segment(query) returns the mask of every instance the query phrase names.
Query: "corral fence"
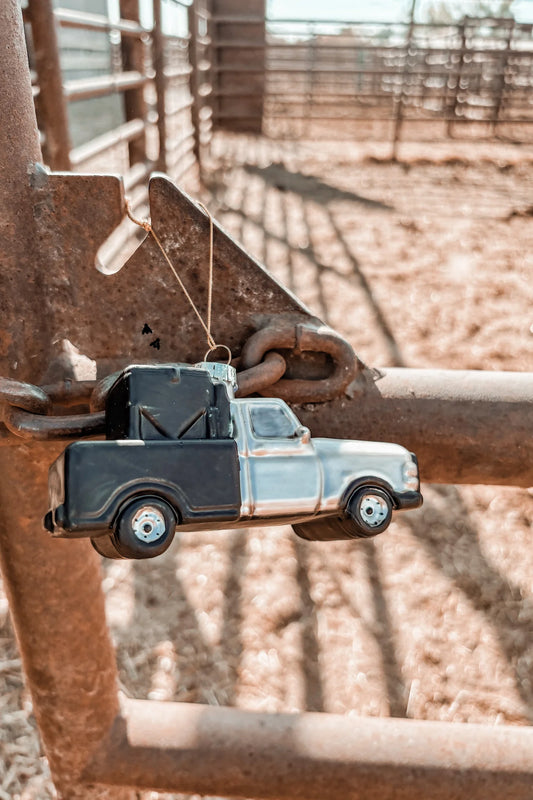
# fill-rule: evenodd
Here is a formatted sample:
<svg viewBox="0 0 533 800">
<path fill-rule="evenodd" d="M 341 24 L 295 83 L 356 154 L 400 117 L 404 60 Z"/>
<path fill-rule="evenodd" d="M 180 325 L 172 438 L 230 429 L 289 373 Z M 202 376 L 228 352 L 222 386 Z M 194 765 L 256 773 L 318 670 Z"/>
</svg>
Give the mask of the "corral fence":
<svg viewBox="0 0 533 800">
<path fill-rule="evenodd" d="M 454 24 L 356 22 L 291 19 L 267 19 L 261 55 L 257 52 L 258 40 L 246 36 L 246 28 L 256 31 L 261 21 L 260 15 L 213 15 L 214 28 L 231 23 L 242 27 L 242 39 L 222 42 L 215 36 L 216 53 L 223 51 L 214 66 L 215 125 L 236 129 L 253 129 L 262 124 L 263 132 L 273 137 L 366 136 L 378 128 L 382 138 L 400 139 L 403 123 L 438 123 L 442 134 L 457 137 L 471 131 L 491 136 L 500 134 L 517 138 L 527 137 L 533 119 L 533 26 L 505 18 L 465 18 Z M 252 80 L 257 74 L 263 78 L 263 103 L 254 110 L 249 104 L 259 86 Z M 230 103 L 222 82 L 232 73 L 235 87 Z M 227 56 L 231 47 L 235 57 Z M 430 137 L 436 136 L 433 124 Z"/>
<path fill-rule="evenodd" d="M 52 169 L 84 171 L 101 164 L 122 173 L 134 210 L 146 202 L 145 180 L 153 169 L 165 171 L 180 182 L 201 161 L 215 129 L 241 131 L 279 138 L 376 138 L 393 141 L 393 154 L 402 136 L 424 138 L 484 136 L 528 140 L 533 122 L 533 25 L 506 18 L 464 18 L 457 23 L 433 24 L 410 21 L 392 23 L 266 18 L 264 0 L 252 0 L 244 14 L 233 0 L 119 0 L 119 15 L 110 16 L 106 0 L 90 3 L 91 12 L 54 7 L 51 0 L 28 0 L 24 13 L 34 95 L 45 161 Z"/>
<path fill-rule="evenodd" d="M 86 171 L 105 157 L 108 167 L 124 174 L 125 189 L 132 195 L 131 205 L 136 208 L 144 201 L 147 176 L 155 169 L 167 171 L 178 181 L 201 159 L 201 146 L 210 140 L 211 110 L 206 103 L 209 92 L 209 39 L 207 32 L 209 15 L 205 3 L 155 0 L 143 6 L 153 24 L 141 24 L 138 0 L 120 0 L 118 17 L 110 17 L 106 0 L 86 5 L 100 12 L 53 7 L 51 0 L 29 0 L 23 12 L 36 109 L 44 160 L 52 169 Z"/>
</svg>

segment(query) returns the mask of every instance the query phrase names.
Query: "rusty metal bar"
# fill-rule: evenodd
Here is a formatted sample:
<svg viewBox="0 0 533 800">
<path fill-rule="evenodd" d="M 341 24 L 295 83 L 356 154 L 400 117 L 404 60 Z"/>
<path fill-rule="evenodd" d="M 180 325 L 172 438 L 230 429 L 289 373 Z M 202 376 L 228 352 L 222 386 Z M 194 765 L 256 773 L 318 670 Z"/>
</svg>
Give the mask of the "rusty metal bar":
<svg viewBox="0 0 533 800">
<path fill-rule="evenodd" d="M 145 132 L 146 126 L 146 122 L 141 119 L 133 119 L 95 138 L 71 151 L 70 158 L 72 166 L 77 166 L 91 158 L 117 145 L 125 142 L 129 142 Z"/>
<path fill-rule="evenodd" d="M 149 81 L 147 77 L 136 71 L 124 72 L 118 75 L 107 75 L 89 78 L 76 79 L 65 81 L 64 86 L 64 94 L 69 102 L 80 100 L 84 100 L 99 97 L 113 93 L 141 87 Z"/>
<path fill-rule="evenodd" d="M 35 444 L 30 449 L 23 444 L 0 453 L 0 506 L 0 562 L 11 614 L 38 725 L 57 789 L 62 800 L 131 800 L 132 792 L 79 787 L 79 776 L 92 751 L 103 738 L 118 709 L 114 656 L 106 626 L 98 557 L 86 543 L 75 542 L 73 547 L 59 546 L 42 534 L 40 515 L 47 496 L 47 466 L 59 450 L 54 446 Z M 49 324 L 47 302 L 39 288 L 42 276 L 48 272 L 54 256 L 40 238 L 36 227 L 39 211 L 34 194 L 42 174 L 34 164 L 41 159 L 20 10 L 18 0 L 5 0 L 0 5 L 0 52 L 2 56 L 2 83 L 0 93 L 0 153 L 2 172 L 0 187 L 0 213 L 3 227 L 2 250 L 2 302 L 7 319 L 11 305 L 18 309 L 3 333 L 4 345 L 0 353 L 0 374 L 23 380 L 45 368 L 52 349 L 53 329 Z"/>
<path fill-rule="evenodd" d="M 166 117 L 166 93 L 167 79 L 165 75 L 165 38 L 162 30 L 161 7 L 161 0 L 154 0 L 153 5 L 153 15 L 154 19 L 152 36 L 153 46 L 153 64 L 155 75 L 154 81 L 156 92 L 157 116 L 157 122 L 159 145 L 158 169 L 164 172 L 167 168 L 167 140 Z"/>
<path fill-rule="evenodd" d="M 514 19 L 509 21 L 506 46 L 502 56 L 501 63 L 499 68 L 498 85 L 493 112 L 493 117 L 491 121 L 491 129 L 494 134 L 497 125 L 500 120 L 500 115 L 502 108 L 506 82 L 509 57 L 512 53 L 512 45 L 514 29 Z"/>
<path fill-rule="evenodd" d="M 62 27 L 76 28 L 85 30 L 104 31 L 118 31 L 124 36 L 140 37 L 151 32 L 147 29 L 143 28 L 140 24 L 123 19 L 117 22 L 111 22 L 107 16 L 88 12 L 77 11 L 65 8 L 58 8 L 54 11 L 56 19 Z"/>
<path fill-rule="evenodd" d="M 122 37 L 121 42 L 123 69 L 127 72 L 137 72 L 141 74 L 145 74 L 144 53 L 144 43 L 140 38 Z M 124 91 L 123 98 L 126 121 L 139 120 L 144 120 L 146 116 L 146 104 L 144 96 L 144 84 Z M 129 141 L 128 146 L 130 165 L 146 162 L 146 134 L 144 128 L 141 132 Z M 138 25 L 140 21 L 139 0 L 120 0 L 119 6 L 121 18 L 128 20 Z"/>
<path fill-rule="evenodd" d="M 392 116 L 358 115 L 343 116 L 321 115 L 312 114 L 312 116 L 280 113 L 281 114 L 267 114 L 266 123 L 274 119 L 291 120 L 300 120 L 304 119 L 310 122 L 319 121 L 350 122 L 364 121 L 373 122 L 394 122 L 396 118 Z M 459 119 L 452 117 L 425 118 L 405 115 L 401 119 L 405 122 L 428 123 L 437 121 L 442 123 L 451 120 L 454 124 L 487 125 L 491 122 L 488 118 L 474 117 Z M 228 119 L 265 119 L 265 115 L 261 116 L 250 114 L 223 114 L 215 112 L 214 116 L 215 120 Z M 533 123 L 533 117 L 527 118 L 499 119 L 494 123 L 499 125 L 512 124 L 529 125 Z M 340 131 L 335 130 L 335 136 L 329 136 L 333 140 Z M 314 137 L 314 133 L 308 131 L 307 135 Z"/>
<path fill-rule="evenodd" d="M 45 132 L 47 158 L 52 169 L 67 171 L 71 168 L 69 156 L 71 146 L 66 105 L 63 90 L 57 33 L 52 0 L 30 0 L 29 10 L 35 53 L 35 60 L 39 86 L 39 108 Z"/>
<path fill-rule="evenodd" d="M 302 423 L 310 427 L 313 435 L 356 438 L 398 442 L 418 454 L 422 481 L 441 483 L 511 485 L 529 487 L 533 485 L 533 373 L 431 370 L 391 368 L 377 371 L 378 379 L 368 370 L 359 387 L 354 383 L 354 397 L 297 409 Z"/>
<path fill-rule="evenodd" d="M 272 798 L 279 800 L 322 800 L 334 797 L 352 800 L 486 800 L 489 796 L 504 800 L 530 800 L 533 765 L 533 728 L 443 723 L 316 714 L 267 714 L 189 704 L 180 704 L 127 700 L 123 717 L 117 718 L 110 735 L 85 773 L 85 780 L 113 786 L 133 785 L 147 789 L 239 797 Z"/>
<path fill-rule="evenodd" d="M 188 9 L 188 25 L 190 37 L 189 42 L 189 61 L 191 66 L 190 81 L 190 90 L 192 98 L 191 114 L 191 118 L 194 130 L 194 144 L 193 151 L 199 167 L 200 177 L 202 173 L 201 143 L 200 138 L 200 118 L 201 98 L 199 92 L 199 79 L 198 66 L 199 62 L 198 53 L 198 20 L 196 12 L 196 7 L 197 3 L 193 2 Z"/>
<path fill-rule="evenodd" d="M 189 77 L 192 72 L 192 67 L 188 65 L 188 66 L 173 68 L 165 68 L 164 73 L 165 79 L 168 81 L 173 80 L 178 78 Z"/>
<path fill-rule="evenodd" d="M 453 137 L 453 123 L 458 115 L 459 101 L 459 96 L 461 85 L 461 81 L 465 59 L 464 59 L 466 48 L 466 20 L 463 18 L 460 28 L 461 44 L 461 50 L 458 67 L 456 72 L 454 92 L 453 103 L 451 112 L 451 116 L 447 121 L 447 134 L 450 138 Z"/>
<path fill-rule="evenodd" d="M 414 20 L 416 4 L 416 0 L 411 0 L 411 4 L 405 51 L 405 58 L 404 67 L 402 73 L 402 82 L 400 96 L 396 108 L 395 121 L 393 135 L 392 151 L 391 156 L 394 161 L 397 157 L 398 147 L 401 135 L 401 131 L 403 122 L 405 98 L 406 97 L 405 90 L 406 79 L 410 71 L 409 62 L 413 33 L 415 24 Z"/>
</svg>

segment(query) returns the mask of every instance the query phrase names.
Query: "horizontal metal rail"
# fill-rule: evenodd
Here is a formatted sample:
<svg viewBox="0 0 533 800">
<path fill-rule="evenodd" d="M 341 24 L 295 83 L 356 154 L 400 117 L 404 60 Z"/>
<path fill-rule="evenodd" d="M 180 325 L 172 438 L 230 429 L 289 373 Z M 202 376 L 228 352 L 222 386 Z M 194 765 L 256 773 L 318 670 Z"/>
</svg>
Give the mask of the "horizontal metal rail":
<svg viewBox="0 0 533 800">
<path fill-rule="evenodd" d="M 124 186 L 126 192 L 130 191 L 133 188 L 146 181 L 150 174 L 156 167 L 155 163 L 151 161 L 144 162 L 140 162 L 132 166 L 126 173 L 123 178 Z M 134 204 L 132 201 L 131 205 L 134 209 Z"/>
<path fill-rule="evenodd" d="M 151 30 L 131 21 L 123 19 L 113 23 L 109 18 L 104 15 L 87 12 L 77 11 L 64 8 L 58 8 L 54 10 L 54 15 L 56 19 L 62 27 L 98 31 L 118 31 L 124 36 L 131 36 L 138 37 L 151 34 Z"/>
<path fill-rule="evenodd" d="M 187 99 L 178 104 L 167 109 L 167 118 L 179 115 L 185 111 L 189 111 L 192 106 L 193 102 L 193 98 L 187 98 Z"/>
<path fill-rule="evenodd" d="M 70 154 L 70 160 L 73 167 L 78 166 L 88 160 L 122 143 L 129 142 L 142 134 L 147 129 L 147 124 L 144 120 L 138 119 L 136 120 L 131 120 L 107 132 L 72 150 Z"/>
<path fill-rule="evenodd" d="M 488 796 L 504 800 L 530 800 L 533 765 L 533 728 L 442 723 L 319 714 L 266 714 L 197 705 L 128 700 L 100 749 L 83 774 L 85 782 L 117 787 L 132 786 L 159 791 L 290 800 L 322 800 L 333 797 L 354 800 L 447 800 L 487 800 Z"/>
<path fill-rule="evenodd" d="M 169 162 L 174 173 L 176 182 L 180 180 L 196 165 L 196 158 L 194 152 L 191 150 L 186 154 L 179 158 L 173 159 L 171 155 Z"/>
<path fill-rule="evenodd" d="M 64 94 L 67 100 L 71 102 L 90 99 L 107 95 L 117 92 L 121 92 L 142 86 L 149 82 L 150 78 L 136 71 L 131 71 L 118 74 L 71 80 L 64 81 Z"/>
<path fill-rule="evenodd" d="M 381 116 L 365 114 L 345 116 L 338 116 L 330 114 L 307 114 L 302 112 L 301 114 L 269 113 L 268 118 L 264 123 L 266 127 L 269 120 L 323 122 L 392 122 L 396 119 L 393 115 Z M 434 117 L 424 116 L 404 115 L 403 120 L 408 123 L 419 123 L 452 122 L 459 125 L 488 124 L 499 126 L 506 125 L 529 125 L 533 123 L 533 118 L 501 118 L 495 121 L 488 117 L 463 117 L 445 116 L 436 112 Z M 215 121 L 228 120 L 253 120 L 264 119 L 262 116 L 251 113 L 241 113 L 237 114 L 214 112 L 213 117 Z"/>
<path fill-rule="evenodd" d="M 298 409 L 299 418 L 316 435 L 337 438 L 347 437 L 399 442 L 418 455 L 422 481 L 467 484 L 479 483 L 533 487 L 533 373 L 385 368 L 353 387 L 353 399 L 341 399 L 328 404 L 316 404 L 311 410 L 304 406 Z"/>
<path fill-rule="evenodd" d="M 399 28 L 407 28 L 412 24 L 408 21 L 397 21 L 391 22 L 376 20 L 363 21 L 354 19 L 319 19 L 315 18 L 267 17 L 266 22 L 267 26 L 278 25 L 283 26 L 288 25 L 332 27 L 334 28 L 350 26 L 354 28 L 379 28 L 393 30 Z M 264 17 L 258 15 L 234 14 L 224 14 L 212 13 L 211 17 L 212 21 L 218 23 L 259 24 L 265 21 Z M 430 22 L 414 22 L 414 29 L 451 29 L 456 30 L 461 23 L 455 22 L 446 23 Z M 494 27 L 499 27 L 503 22 L 508 24 L 512 21 L 507 18 L 492 17 L 485 17 L 483 22 Z M 516 22 L 514 27 L 530 32 L 530 24 Z M 465 16 L 465 24 L 478 22 L 478 17 L 471 17 Z"/>
<path fill-rule="evenodd" d="M 190 65 L 183 64 L 182 66 L 174 68 L 166 68 L 164 71 L 164 75 L 165 79 L 169 81 L 173 80 L 177 78 L 189 77 L 192 73 L 192 69 Z"/>
</svg>

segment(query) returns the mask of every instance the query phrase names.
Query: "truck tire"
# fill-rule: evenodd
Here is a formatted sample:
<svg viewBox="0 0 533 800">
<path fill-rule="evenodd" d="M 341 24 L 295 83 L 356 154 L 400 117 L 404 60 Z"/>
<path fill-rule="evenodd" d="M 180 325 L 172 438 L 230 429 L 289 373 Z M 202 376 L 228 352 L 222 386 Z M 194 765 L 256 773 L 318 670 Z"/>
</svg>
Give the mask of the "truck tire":
<svg viewBox="0 0 533 800">
<path fill-rule="evenodd" d="M 168 549 L 174 537 L 177 520 L 176 512 L 166 501 L 159 498 L 149 496 L 137 498 L 126 506 L 120 514 L 114 527 L 113 544 L 120 557 L 135 559 L 151 558 L 162 554 Z"/>
<path fill-rule="evenodd" d="M 105 535 L 93 538 L 91 538 L 91 543 L 94 549 L 102 556 L 111 559 L 122 559 L 123 557 L 117 550 L 114 544 L 112 534 L 105 534 Z"/>
<path fill-rule="evenodd" d="M 371 537 L 380 533 L 387 529 L 392 519 L 393 504 L 391 499 L 386 491 L 370 486 L 361 488 L 354 492 L 347 505 L 347 512 L 350 519 L 360 531 L 359 536 L 364 537 Z"/>
<path fill-rule="evenodd" d="M 327 517 L 313 521 L 291 525 L 294 531 L 300 538 L 310 541 L 333 541 L 360 538 L 361 534 L 358 528 L 351 519 L 343 519 L 339 517 Z"/>
</svg>

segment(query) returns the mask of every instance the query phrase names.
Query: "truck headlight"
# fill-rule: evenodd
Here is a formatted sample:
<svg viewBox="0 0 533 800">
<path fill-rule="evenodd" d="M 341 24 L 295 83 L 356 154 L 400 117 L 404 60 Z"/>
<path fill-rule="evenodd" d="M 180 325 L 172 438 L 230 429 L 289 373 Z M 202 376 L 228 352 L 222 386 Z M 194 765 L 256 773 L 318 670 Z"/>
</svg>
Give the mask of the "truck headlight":
<svg viewBox="0 0 533 800">
<path fill-rule="evenodd" d="M 416 491 L 419 489 L 419 485 L 418 470 L 417 466 L 414 462 L 410 461 L 404 464 L 403 469 L 403 476 L 405 487 L 408 490 Z"/>
</svg>

